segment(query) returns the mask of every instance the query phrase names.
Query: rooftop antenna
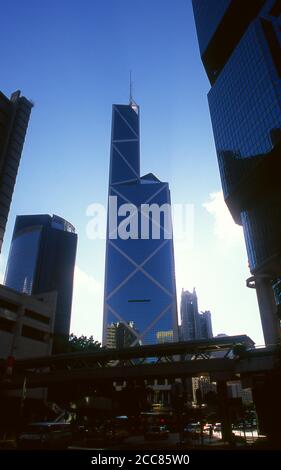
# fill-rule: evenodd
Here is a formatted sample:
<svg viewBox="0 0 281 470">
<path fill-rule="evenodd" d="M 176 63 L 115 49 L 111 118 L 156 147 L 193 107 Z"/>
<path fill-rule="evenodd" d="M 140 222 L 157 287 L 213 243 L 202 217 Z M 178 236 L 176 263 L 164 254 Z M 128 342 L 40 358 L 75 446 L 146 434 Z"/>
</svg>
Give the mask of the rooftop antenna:
<svg viewBox="0 0 281 470">
<path fill-rule="evenodd" d="M 129 104 L 131 107 L 135 112 L 137 114 L 139 113 L 138 106 L 134 100 L 133 97 L 133 87 L 132 76 L 132 72 L 130 69 L 130 80 L 129 97 Z"/>
<path fill-rule="evenodd" d="M 129 103 L 131 106 L 134 102 L 132 95 L 132 72 L 130 69 L 130 90 L 129 99 Z"/>
</svg>

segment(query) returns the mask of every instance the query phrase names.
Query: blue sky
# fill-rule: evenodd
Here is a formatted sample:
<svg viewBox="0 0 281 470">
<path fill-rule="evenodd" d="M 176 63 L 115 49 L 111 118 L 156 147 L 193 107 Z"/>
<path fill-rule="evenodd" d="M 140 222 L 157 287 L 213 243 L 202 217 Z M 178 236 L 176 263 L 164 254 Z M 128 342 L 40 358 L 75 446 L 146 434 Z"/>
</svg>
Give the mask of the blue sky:
<svg viewBox="0 0 281 470">
<path fill-rule="evenodd" d="M 17 88 L 35 103 L 30 122 L 11 209 L 1 259 L 1 271 L 5 268 L 15 218 L 17 214 L 54 213 L 64 217 L 74 224 L 79 236 L 72 317 L 72 332 L 91 335 L 101 340 L 101 330 L 105 244 L 103 240 L 88 240 L 86 230 L 89 219 L 86 214 L 87 207 L 94 202 L 106 204 L 108 177 L 112 103 L 127 103 L 129 91 L 129 70 L 133 73 L 134 98 L 140 106 L 141 118 L 141 170 L 143 174 L 153 171 L 162 181 L 169 181 L 173 203 L 194 204 L 194 232 L 193 243 L 187 240 L 175 241 L 177 288 L 197 289 L 200 310 L 211 309 L 214 333 L 240 334 L 247 333 L 260 345 L 263 341 L 255 292 L 245 287 L 245 281 L 249 274 L 242 232 L 232 221 L 222 200 L 220 182 L 207 101 L 209 86 L 200 58 L 190 0 L 16 0 L 2 4 L 0 53 L 1 61 L 0 90 L 8 95 Z"/>
</svg>

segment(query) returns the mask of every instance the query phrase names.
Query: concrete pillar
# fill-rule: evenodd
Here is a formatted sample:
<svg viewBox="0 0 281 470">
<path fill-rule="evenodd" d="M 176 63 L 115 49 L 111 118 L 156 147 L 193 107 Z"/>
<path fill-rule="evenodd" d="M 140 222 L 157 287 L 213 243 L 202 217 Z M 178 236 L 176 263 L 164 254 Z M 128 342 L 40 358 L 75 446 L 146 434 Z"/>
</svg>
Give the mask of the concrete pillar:
<svg viewBox="0 0 281 470">
<path fill-rule="evenodd" d="M 217 383 L 217 390 L 219 406 L 221 414 L 222 420 L 222 427 L 221 425 L 222 433 L 222 437 L 223 441 L 230 442 L 232 441 L 232 431 L 230 415 L 229 410 L 228 396 L 227 385 L 227 381 L 225 380 L 218 380 Z"/>
<path fill-rule="evenodd" d="M 267 436 L 271 443 L 271 449 L 280 449 L 281 435 L 280 423 L 281 421 L 281 408 L 279 404 L 280 403 L 281 389 L 281 373 L 276 373 L 277 370 L 253 376 L 253 385 L 252 389 L 253 393 L 253 397 L 258 418 L 259 433 Z"/>
<path fill-rule="evenodd" d="M 18 307 L 17 313 L 17 317 L 15 325 L 11 342 L 10 351 L 10 356 L 16 357 L 17 353 L 18 348 L 19 350 L 19 345 L 21 337 L 21 334 L 23 322 L 23 318 L 25 310 L 24 305 L 23 307 L 22 305 Z"/>
<path fill-rule="evenodd" d="M 263 332 L 264 337 L 265 345 L 269 345 L 276 344 L 280 340 L 281 336 L 280 321 L 277 316 L 277 309 L 271 284 L 270 279 L 266 278 L 262 278 L 257 276 L 255 279 L 255 284 L 259 308 Z"/>
</svg>

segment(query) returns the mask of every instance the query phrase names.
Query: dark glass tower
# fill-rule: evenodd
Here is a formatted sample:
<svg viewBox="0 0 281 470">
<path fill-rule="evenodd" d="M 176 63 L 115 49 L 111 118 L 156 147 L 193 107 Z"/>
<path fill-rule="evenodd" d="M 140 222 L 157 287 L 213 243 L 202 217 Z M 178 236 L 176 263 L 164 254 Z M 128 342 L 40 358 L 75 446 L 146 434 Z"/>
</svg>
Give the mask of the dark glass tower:
<svg viewBox="0 0 281 470">
<path fill-rule="evenodd" d="M 280 285 L 279 280 L 281 276 L 281 189 L 280 180 L 281 158 L 281 0 L 192 0 L 202 60 L 211 84 L 208 99 L 223 190 L 226 203 L 235 221 L 243 227 L 250 268 L 253 277 L 248 280 L 248 287 L 256 287 L 263 330 L 266 344 L 275 343 L 280 336 L 280 309 L 276 304 L 276 286 Z"/>
<path fill-rule="evenodd" d="M 0 251 L 1 251 L 5 230 L 17 174 L 22 151 L 32 106 L 32 103 L 25 98 L 20 96 L 20 92 L 17 91 L 12 94 L 10 99 L 0 92 Z"/>
<path fill-rule="evenodd" d="M 209 311 L 204 311 L 199 314 L 199 318 L 200 330 L 201 338 L 207 339 L 213 337 L 212 323 L 211 312 Z"/>
<path fill-rule="evenodd" d="M 197 339 L 200 337 L 199 328 L 199 317 L 197 295 L 195 289 L 191 292 L 182 290 L 181 299 L 181 306 L 180 310 L 181 322 L 181 340 L 185 341 Z"/>
<path fill-rule="evenodd" d="M 27 294 L 38 294 L 50 291 L 57 291 L 57 303 L 54 330 L 54 335 L 68 335 L 70 326 L 74 269 L 76 256 L 77 236 L 74 228 L 70 223 L 55 215 L 28 215 L 24 216 L 17 216 L 15 225 L 6 269 L 4 285 Z"/>
<path fill-rule="evenodd" d="M 182 290 L 181 299 L 181 307 L 180 311 L 181 321 L 181 325 L 180 329 L 181 335 L 181 340 L 186 341 L 198 339 L 207 339 L 213 337 L 211 315 L 209 311 L 199 313 L 198 306 L 198 301 L 197 294 L 194 288 L 192 293 L 188 291 Z"/>
<path fill-rule="evenodd" d="M 128 105 L 113 105 L 109 186 L 109 201 L 105 279 L 103 334 L 103 344 L 108 347 L 123 347 L 169 341 L 178 341 L 178 335 L 174 260 L 170 213 L 170 193 L 168 183 L 162 182 L 151 173 L 141 177 L 140 171 L 139 108 L 133 101 Z M 150 212 L 144 215 L 143 204 L 154 205 L 155 212 L 164 205 L 170 223 L 167 231 L 162 210 L 155 218 Z M 117 221 L 118 230 L 113 225 L 116 211 L 118 212 Z M 135 230 L 128 231 L 128 221 Z"/>
</svg>

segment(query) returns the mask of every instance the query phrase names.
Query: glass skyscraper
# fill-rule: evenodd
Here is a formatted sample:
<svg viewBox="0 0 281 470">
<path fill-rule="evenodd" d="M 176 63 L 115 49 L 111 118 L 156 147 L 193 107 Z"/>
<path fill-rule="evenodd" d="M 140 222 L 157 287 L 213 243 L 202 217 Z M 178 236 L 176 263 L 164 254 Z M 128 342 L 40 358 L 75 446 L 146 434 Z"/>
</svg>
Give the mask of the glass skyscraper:
<svg viewBox="0 0 281 470">
<path fill-rule="evenodd" d="M 140 151 L 139 108 L 132 100 L 129 105 L 113 105 L 109 186 L 109 201 L 106 254 L 104 302 L 103 341 L 104 346 L 120 348 L 137 345 L 178 341 L 178 329 L 173 244 L 171 221 L 170 193 L 168 183 L 162 182 L 151 173 L 140 177 Z"/>
<path fill-rule="evenodd" d="M 280 286 L 281 268 L 281 189 L 280 181 L 281 155 L 281 0 L 256 0 L 252 1 L 230 0 L 193 0 L 193 7 L 202 61 L 210 81 L 211 87 L 208 98 L 215 142 L 223 190 L 226 203 L 235 221 L 243 227 L 250 269 L 253 276 L 248 281 L 248 286 L 256 288 L 265 340 L 267 344 L 276 342 L 280 336 L 280 310 L 276 304 L 277 295 L 273 296 L 273 287 Z"/>
<path fill-rule="evenodd" d="M 180 313 L 181 319 L 180 336 L 181 340 L 186 341 L 198 339 L 207 339 L 213 337 L 212 326 L 211 313 L 207 311 L 199 313 L 198 306 L 198 301 L 197 294 L 194 288 L 192 293 L 188 291 L 182 290 L 181 299 L 181 304 Z"/>
<path fill-rule="evenodd" d="M 12 239 L 5 275 L 4 285 L 21 292 L 28 294 L 38 294 L 57 290 L 57 299 L 56 314 L 54 326 L 54 332 L 55 336 L 68 335 L 70 326 L 74 269 L 76 256 L 77 236 L 74 228 L 70 223 L 58 216 L 42 215 L 28 215 L 24 216 L 17 216 Z"/>
<path fill-rule="evenodd" d="M 0 252 L 1 250 L 13 193 L 17 175 L 20 160 L 31 111 L 33 104 L 23 96 L 20 96 L 20 91 L 17 91 L 12 94 L 10 99 L 0 92 Z"/>
</svg>

